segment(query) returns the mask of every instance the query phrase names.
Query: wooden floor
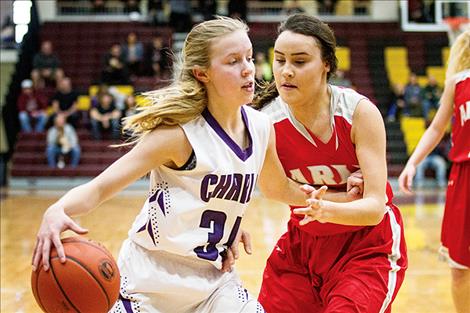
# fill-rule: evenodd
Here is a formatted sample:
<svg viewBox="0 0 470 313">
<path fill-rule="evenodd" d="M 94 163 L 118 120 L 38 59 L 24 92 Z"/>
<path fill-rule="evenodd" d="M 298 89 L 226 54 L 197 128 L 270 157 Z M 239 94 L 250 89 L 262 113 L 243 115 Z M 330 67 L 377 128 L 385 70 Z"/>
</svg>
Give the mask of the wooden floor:
<svg viewBox="0 0 470 313">
<path fill-rule="evenodd" d="M 432 192 L 432 204 L 426 204 L 429 197 L 425 194 L 418 196 L 412 204 L 400 204 L 404 217 L 406 236 L 409 252 L 409 269 L 404 283 L 393 306 L 393 312 L 405 313 L 453 313 L 450 292 L 450 273 L 446 264 L 438 261 L 437 252 L 439 245 L 440 223 L 442 216 L 444 196 L 442 192 Z M 30 262 L 35 235 L 44 210 L 60 196 L 61 192 L 27 191 L 10 191 L 1 203 L 1 312 L 17 313 L 40 312 L 33 298 L 30 287 Z M 243 256 L 236 265 L 246 288 L 254 295 L 258 293 L 265 261 L 280 234 L 284 232 L 289 211 L 285 206 L 259 197 L 255 196 L 243 222 L 243 227 L 251 233 L 254 252 L 252 256 Z M 90 214 L 78 219 L 79 223 L 90 230 L 89 237 L 105 244 L 116 257 L 121 243 L 127 237 L 127 232 L 145 197 L 145 192 L 131 192 L 122 194 L 106 203 Z"/>
</svg>

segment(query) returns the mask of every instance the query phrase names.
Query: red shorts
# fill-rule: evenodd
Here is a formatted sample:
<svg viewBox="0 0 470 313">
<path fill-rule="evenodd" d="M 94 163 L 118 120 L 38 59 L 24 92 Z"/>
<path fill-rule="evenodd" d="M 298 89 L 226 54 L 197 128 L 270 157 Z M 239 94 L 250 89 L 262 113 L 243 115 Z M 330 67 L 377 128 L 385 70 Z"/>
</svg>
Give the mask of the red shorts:
<svg viewBox="0 0 470 313">
<path fill-rule="evenodd" d="M 470 178 L 470 162 L 464 162 L 462 163 L 454 163 L 450 173 L 446 199 L 445 211 L 443 219 L 441 237 L 442 245 L 448 249 L 449 255 L 452 260 L 460 264 L 470 268 Z"/>
<path fill-rule="evenodd" d="M 259 300 L 268 313 L 287 312 L 285 313 L 302 312 L 342 313 L 356 312 L 367 313 L 390 312 L 392 302 L 403 281 L 407 263 L 406 247 L 401 216 L 398 208 L 389 204 L 389 209 L 379 225 L 365 227 L 357 231 L 327 236 L 314 236 L 289 223 L 288 231 L 279 240 L 267 262 L 263 277 Z"/>
</svg>

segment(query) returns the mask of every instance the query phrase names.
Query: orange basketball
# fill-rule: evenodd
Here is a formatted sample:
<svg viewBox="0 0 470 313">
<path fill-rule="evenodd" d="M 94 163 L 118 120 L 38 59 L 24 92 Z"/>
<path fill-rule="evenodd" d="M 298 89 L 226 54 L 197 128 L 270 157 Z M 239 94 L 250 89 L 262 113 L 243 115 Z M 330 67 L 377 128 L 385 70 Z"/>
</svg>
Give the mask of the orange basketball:
<svg viewBox="0 0 470 313">
<path fill-rule="evenodd" d="M 50 268 L 46 273 L 41 266 L 36 270 L 32 272 L 31 283 L 34 296 L 38 304 L 44 312 L 50 313 L 63 312 L 91 312 L 95 313 L 108 312 L 112 307 L 118 298 L 120 286 L 120 277 L 118 268 L 114 259 L 110 252 L 100 244 L 82 237 L 70 237 L 62 240 L 67 260 L 64 264 L 60 262 L 55 249 L 51 250 Z"/>
</svg>

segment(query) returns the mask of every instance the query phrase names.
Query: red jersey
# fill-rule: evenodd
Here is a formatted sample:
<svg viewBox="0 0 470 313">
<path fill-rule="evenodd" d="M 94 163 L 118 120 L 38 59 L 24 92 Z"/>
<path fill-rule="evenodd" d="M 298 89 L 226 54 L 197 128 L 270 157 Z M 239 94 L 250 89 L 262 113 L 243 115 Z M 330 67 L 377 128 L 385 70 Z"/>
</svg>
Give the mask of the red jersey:
<svg viewBox="0 0 470 313">
<path fill-rule="evenodd" d="M 453 162 L 464 162 L 470 160 L 470 68 L 456 74 L 456 81 L 454 99 L 454 104 L 453 121 L 451 139 L 452 146 L 449 155 L 449 159 Z"/>
<path fill-rule="evenodd" d="M 287 176 L 300 183 L 305 183 L 313 185 L 326 185 L 330 188 L 345 190 L 347 179 L 352 173 L 359 169 L 359 164 L 355 151 L 355 147 L 351 140 L 351 131 L 353 114 L 359 101 L 367 98 L 350 89 L 330 85 L 331 91 L 330 107 L 331 113 L 332 136 L 325 144 L 309 131 L 294 117 L 287 104 L 279 96 L 262 110 L 272 118 L 276 134 L 276 144 L 278 155 Z M 350 226 L 331 223 L 320 223 L 315 221 L 301 227 L 302 229 L 314 235 L 329 235 L 358 230 L 364 226 Z M 291 214 L 291 220 L 296 226 L 303 216 Z M 387 186 L 387 194 L 390 202 L 393 195 L 390 186 Z"/>
</svg>

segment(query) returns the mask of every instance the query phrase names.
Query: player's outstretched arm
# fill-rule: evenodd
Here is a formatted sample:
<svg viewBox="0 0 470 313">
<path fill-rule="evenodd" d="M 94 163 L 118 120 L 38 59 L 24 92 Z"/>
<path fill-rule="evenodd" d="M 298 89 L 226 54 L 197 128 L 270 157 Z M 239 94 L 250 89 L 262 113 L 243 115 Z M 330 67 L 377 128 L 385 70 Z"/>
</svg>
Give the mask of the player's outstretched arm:
<svg viewBox="0 0 470 313">
<path fill-rule="evenodd" d="M 130 151 L 115 162 L 99 175 L 89 182 L 72 189 L 56 202 L 48 208 L 44 214 L 41 225 L 38 232 L 32 261 L 33 269 L 37 269 L 41 260 L 45 270 L 49 269 L 49 258 L 52 245 L 56 247 L 61 263 L 66 260 L 60 238 L 60 234 L 66 230 L 71 230 L 81 234 L 86 233 L 86 229 L 80 227 L 69 217 L 87 213 L 153 169 L 161 165 L 174 166 L 183 165 L 190 155 L 192 149 L 181 128 L 177 126 L 167 127 L 162 126 L 148 134 Z"/>
<path fill-rule="evenodd" d="M 401 173 L 398 179 L 400 190 L 408 194 L 412 193 L 411 189 L 413 178 L 416 172 L 416 168 L 423 159 L 438 145 L 445 133 L 453 113 L 453 102 L 455 90 L 455 79 L 452 78 L 447 81 L 440 101 L 440 105 L 433 120 L 424 133 L 417 146 L 407 162 L 406 166 Z"/>
</svg>

